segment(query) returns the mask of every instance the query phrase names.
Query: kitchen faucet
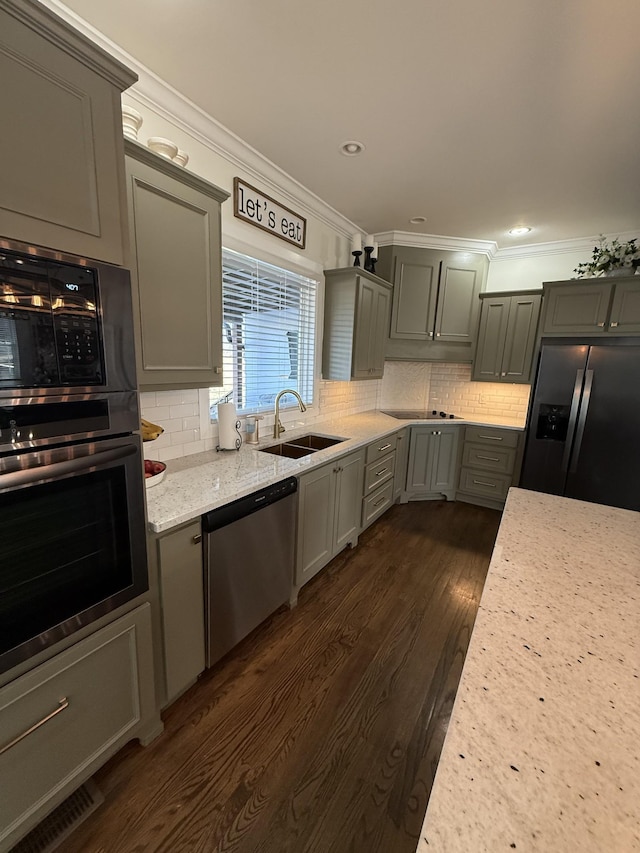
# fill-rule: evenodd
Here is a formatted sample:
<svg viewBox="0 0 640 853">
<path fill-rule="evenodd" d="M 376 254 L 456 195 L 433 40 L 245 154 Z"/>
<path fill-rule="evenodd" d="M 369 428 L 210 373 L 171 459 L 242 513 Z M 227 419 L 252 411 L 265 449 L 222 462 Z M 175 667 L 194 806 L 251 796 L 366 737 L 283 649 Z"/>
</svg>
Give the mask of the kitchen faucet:
<svg viewBox="0 0 640 853">
<path fill-rule="evenodd" d="M 291 394 L 297 398 L 297 399 L 301 413 L 306 411 L 306 406 L 302 400 L 298 392 L 292 389 L 285 389 L 278 393 L 275 400 L 275 412 L 274 429 L 273 438 L 280 438 L 281 433 L 285 431 L 285 428 L 280 421 L 279 412 L 280 399 L 284 395 Z"/>
</svg>

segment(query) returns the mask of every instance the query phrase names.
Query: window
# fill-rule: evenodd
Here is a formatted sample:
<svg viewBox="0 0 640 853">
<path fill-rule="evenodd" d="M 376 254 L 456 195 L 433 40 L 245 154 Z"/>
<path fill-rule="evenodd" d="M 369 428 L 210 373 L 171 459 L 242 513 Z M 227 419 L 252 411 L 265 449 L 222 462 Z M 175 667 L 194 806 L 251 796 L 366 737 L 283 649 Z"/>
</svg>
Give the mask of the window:
<svg viewBox="0 0 640 853">
<path fill-rule="evenodd" d="M 210 403 L 214 406 L 228 396 L 234 403 L 239 414 L 271 408 L 278 392 L 286 388 L 296 389 L 306 404 L 313 403 L 314 387 L 314 360 L 317 281 L 229 250 L 224 249 L 222 258 L 223 290 L 223 387 L 210 390 Z"/>
</svg>

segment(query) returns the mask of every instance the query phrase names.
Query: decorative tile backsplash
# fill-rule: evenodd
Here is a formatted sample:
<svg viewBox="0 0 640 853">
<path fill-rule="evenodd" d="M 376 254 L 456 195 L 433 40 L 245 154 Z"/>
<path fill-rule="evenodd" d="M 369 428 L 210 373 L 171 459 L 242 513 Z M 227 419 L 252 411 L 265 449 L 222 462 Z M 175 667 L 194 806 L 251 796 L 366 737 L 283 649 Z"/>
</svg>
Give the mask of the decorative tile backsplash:
<svg viewBox="0 0 640 853">
<path fill-rule="evenodd" d="M 338 415 L 344 416 L 379 408 L 407 408 L 444 410 L 462 416 L 495 416 L 525 423 L 530 391 L 529 385 L 477 382 L 471 382 L 471 366 L 466 364 L 412 362 L 386 362 L 383 381 L 369 380 L 349 382 L 319 381 L 319 405 L 316 413 L 303 416 L 293 412 L 297 424 L 311 424 L 318 419 Z M 145 392 L 140 395 L 142 416 L 164 428 L 164 432 L 157 440 L 144 444 L 145 457 L 163 461 L 216 448 L 217 440 L 217 427 L 208 423 L 206 395 L 196 389 L 180 391 Z M 261 424 L 262 436 L 268 435 L 273 425 L 273 416 L 267 413 Z"/>
</svg>

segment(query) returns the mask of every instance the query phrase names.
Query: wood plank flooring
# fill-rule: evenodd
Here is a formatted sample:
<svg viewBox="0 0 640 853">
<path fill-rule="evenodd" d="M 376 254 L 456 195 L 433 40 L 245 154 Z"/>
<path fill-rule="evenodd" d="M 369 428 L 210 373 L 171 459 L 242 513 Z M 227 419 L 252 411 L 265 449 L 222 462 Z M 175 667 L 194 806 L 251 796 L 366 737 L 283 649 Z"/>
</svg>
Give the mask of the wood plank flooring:
<svg viewBox="0 0 640 853">
<path fill-rule="evenodd" d="M 358 548 L 344 552 L 302 590 L 297 609 L 279 611 L 222 661 L 165 713 L 165 733 L 146 749 L 129 743 L 95 778 L 107 801 L 61 846 L 65 853 L 133 853 L 139 851 L 230 853 L 414 853 L 499 523 L 499 512 L 461 503 L 417 502 L 393 508 L 360 538 Z"/>
</svg>

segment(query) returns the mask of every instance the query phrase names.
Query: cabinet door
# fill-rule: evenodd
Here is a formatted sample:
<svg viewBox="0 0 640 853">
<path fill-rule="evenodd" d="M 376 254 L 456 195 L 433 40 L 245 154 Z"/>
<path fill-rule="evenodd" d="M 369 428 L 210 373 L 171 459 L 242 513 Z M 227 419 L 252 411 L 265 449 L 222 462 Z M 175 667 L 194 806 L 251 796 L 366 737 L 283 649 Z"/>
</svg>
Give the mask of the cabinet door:
<svg viewBox="0 0 640 853">
<path fill-rule="evenodd" d="M 441 256 L 437 253 L 417 249 L 401 248 L 394 251 L 393 300 L 390 337 L 396 338 L 427 341 L 432 340 L 435 320 L 437 289 Z"/>
<path fill-rule="evenodd" d="M 381 378 L 384 370 L 384 351 L 389 317 L 390 289 L 358 276 L 358 289 L 355 319 L 352 378 Z"/>
<path fill-rule="evenodd" d="M 162 616 L 166 702 L 170 702 L 191 684 L 205 668 L 204 606 L 203 587 L 203 567 L 200 520 L 160 538 L 158 542 L 159 556 L 159 585 Z"/>
<path fill-rule="evenodd" d="M 431 427 L 412 427 L 411 432 L 406 486 L 407 492 L 430 492 L 431 484 L 430 463 L 433 452 L 433 442 L 436 436 L 436 431 Z"/>
<path fill-rule="evenodd" d="M 337 554 L 348 544 L 354 544 L 357 540 L 360 527 L 360 512 L 363 484 L 364 451 L 360 451 L 337 461 L 336 484 L 335 522 L 333 554 Z"/>
<path fill-rule="evenodd" d="M 636 276 L 630 280 L 616 283 L 614 293 L 609 320 L 608 330 L 610 334 L 622 335 L 627 334 L 640 334 L 640 277 Z"/>
<path fill-rule="evenodd" d="M 527 383 L 531 380 L 532 363 L 536 339 L 536 334 L 542 297 L 540 294 L 520 297 L 514 295 L 510 299 L 509 318 L 505 338 L 504 353 L 500 373 L 500 377 L 503 381 Z"/>
<path fill-rule="evenodd" d="M 132 257 L 131 266 L 137 336 L 138 378 L 141 389 L 218 386 L 222 381 L 222 303 L 221 282 L 220 201 L 181 180 L 183 170 L 159 157 L 150 162 L 148 152 L 145 162 L 127 156 L 127 170 Z"/>
<path fill-rule="evenodd" d="M 432 441 L 433 451 L 430 458 L 430 470 L 429 483 L 431 491 L 445 494 L 449 494 L 455 489 L 457 478 L 456 474 L 457 465 L 459 430 L 455 428 L 446 428 L 438 430 Z"/>
<path fill-rule="evenodd" d="M 390 288 L 376 287 L 374 319 L 371 330 L 371 342 L 370 346 L 371 358 L 370 365 L 372 378 L 382 378 L 384 370 L 385 350 L 385 345 L 389 327 L 391 296 Z"/>
<path fill-rule="evenodd" d="M 544 297 L 545 303 L 542 335 L 560 335 L 564 336 L 588 334 L 601 334 L 606 331 L 605 325 L 608 315 L 613 283 L 595 279 L 585 284 L 569 282 L 557 284 L 553 283 L 545 285 Z"/>
<path fill-rule="evenodd" d="M 136 81 L 134 76 L 66 24 L 38 4 L 15 3 L 0 10 L 0 76 L 3 98 L 2 147 L 4 154 L 0 159 L 0 235 L 10 238 L 116 264 L 123 264 L 126 213 L 120 92 Z"/>
<path fill-rule="evenodd" d="M 310 472 L 299 478 L 299 499 L 295 586 L 300 587 L 318 572 L 333 556 L 334 517 L 335 507 L 335 471 L 338 463 L 331 463 Z"/>
<path fill-rule="evenodd" d="M 487 297 L 482 299 L 480 320 L 476 353 L 474 357 L 472 377 L 474 381 L 482 380 L 496 381 L 500 375 L 503 360 L 505 341 L 509 316 L 510 297 L 499 297 L 491 298 Z"/>
<path fill-rule="evenodd" d="M 475 262 L 460 260 L 455 255 L 453 259 L 444 258 L 441 266 L 435 324 L 435 339 L 441 341 L 471 342 L 474 335 L 479 308 L 478 296 L 482 281 L 481 260 Z"/>
</svg>

